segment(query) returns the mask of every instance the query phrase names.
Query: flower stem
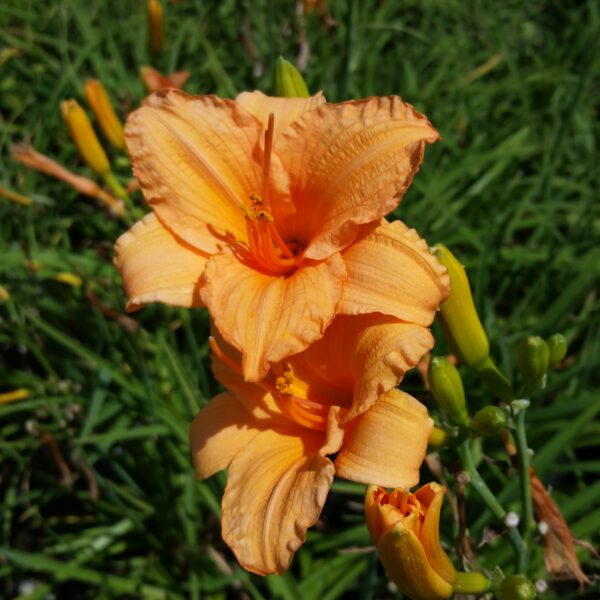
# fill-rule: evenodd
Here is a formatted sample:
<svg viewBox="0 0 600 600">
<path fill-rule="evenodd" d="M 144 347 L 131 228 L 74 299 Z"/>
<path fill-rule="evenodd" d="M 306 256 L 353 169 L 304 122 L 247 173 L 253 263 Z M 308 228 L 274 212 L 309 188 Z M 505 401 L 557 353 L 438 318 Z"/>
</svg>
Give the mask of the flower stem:
<svg viewBox="0 0 600 600">
<path fill-rule="evenodd" d="M 530 539 L 534 524 L 530 476 L 530 464 L 529 453 L 526 435 L 525 422 L 525 410 L 521 410 L 516 416 L 516 424 L 515 439 L 517 450 L 518 469 L 520 481 L 522 509 L 523 511 L 523 531 L 526 544 Z"/>
<path fill-rule="evenodd" d="M 468 440 L 466 440 L 458 449 L 459 455 L 464 469 L 468 474 L 472 485 L 481 498 L 497 519 L 503 522 L 507 514 L 506 510 L 502 507 L 479 473 L 475 465 Z M 516 554 L 518 571 L 525 572 L 527 565 L 527 553 L 522 539 L 518 531 L 515 527 L 508 527 L 507 534 Z"/>
</svg>

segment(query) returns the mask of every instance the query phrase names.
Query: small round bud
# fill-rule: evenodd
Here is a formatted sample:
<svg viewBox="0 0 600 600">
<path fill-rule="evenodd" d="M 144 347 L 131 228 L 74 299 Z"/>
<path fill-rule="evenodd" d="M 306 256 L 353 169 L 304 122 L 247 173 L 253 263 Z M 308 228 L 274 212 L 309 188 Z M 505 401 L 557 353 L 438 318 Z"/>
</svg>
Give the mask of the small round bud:
<svg viewBox="0 0 600 600">
<path fill-rule="evenodd" d="M 541 535 L 546 536 L 549 531 L 549 527 L 548 523 L 544 521 L 540 521 L 538 524 L 538 531 L 539 531 Z"/>
<path fill-rule="evenodd" d="M 549 349 L 547 343 L 541 338 L 537 336 L 530 336 L 522 340 L 517 349 L 517 362 L 520 373 L 525 380 L 532 383 L 539 383 L 547 371 L 549 364 Z"/>
<path fill-rule="evenodd" d="M 540 593 L 545 593 L 548 589 L 548 584 L 546 580 L 542 579 L 538 579 L 535 583 L 536 590 Z"/>
<path fill-rule="evenodd" d="M 537 596 L 537 592 L 535 587 L 531 581 L 524 575 L 513 575 L 503 580 L 498 586 L 495 593 L 498 600 L 534 600 Z"/>
<path fill-rule="evenodd" d="M 440 407 L 457 425 L 467 428 L 471 425 L 466 409 L 466 404 L 463 385 L 460 375 L 457 369 L 449 360 L 444 357 L 433 357 L 430 361 L 428 373 L 428 380 L 431 391 L 436 401 Z"/>
<path fill-rule="evenodd" d="M 567 351 L 567 342 L 565 336 L 559 333 L 557 333 L 545 339 L 549 349 L 549 365 L 554 366 L 565 358 Z"/>
<path fill-rule="evenodd" d="M 486 406 L 477 412 L 474 416 L 472 422 L 472 427 L 475 432 L 481 435 L 491 435 L 496 434 L 505 429 L 507 424 L 507 416 L 504 410 L 495 406 Z"/>
</svg>

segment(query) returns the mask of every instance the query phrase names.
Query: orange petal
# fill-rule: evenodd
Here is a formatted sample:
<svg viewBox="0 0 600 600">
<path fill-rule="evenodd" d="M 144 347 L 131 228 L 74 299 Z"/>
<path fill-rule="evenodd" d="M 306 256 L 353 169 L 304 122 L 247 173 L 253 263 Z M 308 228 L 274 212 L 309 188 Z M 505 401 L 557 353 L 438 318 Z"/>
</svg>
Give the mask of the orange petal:
<svg viewBox="0 0 600 600">
<path fill-rule="evenodd" d="M 456 579 L 456 571 L 448 556 L 441 546 L 439 533 L 440 515 L 445 492 L 445 487 L 432 481 L 415 492 L 416 497 L 425 509 L 425 516 L 421 528 L 420 539 L 429 563 L 439 576 L 451 583 Z"/>
<path fill-rule="evenodd" d="M 280 574 L 288 568 L 294 554 L 306 537 L 306 530 L 318 519 L 334 475 L 333 463 L 323 455 L 336 449 L 323 446 L 325 436 L 301 429 L 284 428 L 263 430 L 235 456 L 230 466 L 227 486 L 223 499 L 222 534 L 225 541 L 231 548 L 242 566 L 249 571 L 264 575 L 272 573 Z"/>
<path fill-rule="evenodd" d="M 333 318 L 341 294 L 345 272 L 343 261 L 338 253 L 318 265 L 302 267 L 286 277 L 271 276 L 254 270 L 241 262 L 228 250 L 210 258 L 200 284 L 200 295 L 210 312 L 219 331 L 228 342 L 242 351 L 242 367 L 246 381 L 258 381 L 266 376 L 270 362 L 277 362 L 304 349 L 321 337 Z"/>
<path fill-rule="evenodd" d="M 401 322 L 394 318 L 375 314 L 352 316 L 337 316 L 326 332 L 322 339 L 315 343 L 302 355 L 304 360 L 312 366 L 314 372 L 330 384 L 352 391 L 352 407 L 345 420 L 351 419 L 370 408 L 383 393 L 393 388 L 403 379 L 405 372 L 416 366 L 423 355 L 433 347 L 434 340 L 428 329 L 420 326 Z"/>
<path fill-rule="evenodd" d="M 295 222 L 288 221 L 285 239 L 296 239 L 306 248 L 304 256 L 314 259 L 321 259 L 350 244 L 356 237 L 359 225 L 377 220 L 395 208 L 410 184 L 422 161 L 425 144 L 435 142 L 439 135 L 426 119 L 398 97 L 393 96 L 334 104 L 326 104 L 306 113 L 280 136 L 275 148 L 290 176 L 291 193 L 297 210 Z"/>
<path fill-rule="evenodd" d="M 201 252 L 173 234 L 161 224 L 155 214 L 150 213 L 137 223 L 128 231 L 118 238 L 115 248 L 116 252 L 115 263 L 122 276 L 126 292 L 129 299 L 126 307 L 128 311 L 136 310 L 146 303 L 161 302 L 171 305 L 187 307 L 199 307 L 203 306 L 198 293 L 198 282 L 208 259 L 207 255 Z"/>
<path fill-rule="evenodd" d="M 258 425 L 249 413 L 245 410 L 231 393 L 225 392 L 212 399 L 205 407 L 201 409 L 192 422 L 189 433 L 192 456 L 196 470 L 197 477 L 201 479 L 209 477 L 215 473 L 228 467 L 233 457 L 259 433 L 260 429 Z"/>
<path fill-rule="evenodd" d="M 296 121 L 306 112 L 312 110 L 325 103 L 325 98 L 321 91 L 307 98 L 294 98 L 274 97 L 268 96 L 259 91 L 252 92 L 242 92 L 236 97 L 236 102 L 242 106 L 259 120 L 265 128 L 268 126 L 269 115 L 274 113 L 274 140 L 289 126 Z M 277 151 L 276 145 L 274 150 Z"/>
<path fill-rule="evenodd" d="M 263 131 L 261 123 L 233 101 L 210 96 L 190 96 L 177 90 L 161 90 L 146 98 L 144 105 L 128 118 L 125 132 L 128 148 L 133 161 L 134 173 L 139 180 L 146 199 L 166 225 L 189 243 L 208 252 L 214 252 L 216 241 L 226 239 L 226 234 L 240 240 L 246 240 L 246 225 L 242 206 L 248 203 L 249 194 L 261 192 L 262 167 L 253 155 Z M 207 243 L 206 231 L 214 234 L 215 244 Z M 278 165 L 272 164 L 272 172 Z"/>
<path fill-rule="evenodd" d="M 439 304 L 449 295 L 449 278 L 446 270 L 429 251 L 427 244 L 414 229 L 410 229 L 399 220 L 392 223 L 385 223 L 352 245 L 343 253 L 348 275 L 338 312 L 344 314 L 359 314 L 378 312 L 426 327 L 432 322 Z"/>
<path fill-rule="evenodd" d="M 427 445 L 433 426 L 433 421 L 429 418 L 426 407 L 409 395 L 398 390 L 394 389 L 384 393 L 371 408 L 357 418 L 352 429 L 346 434 L 346 438 L 335 462 L 337 475 L 355 481 L 374 484 L 386 487 L 412 487 L 419 482 L 419 469 L 426 453 Z"/>
</svg>

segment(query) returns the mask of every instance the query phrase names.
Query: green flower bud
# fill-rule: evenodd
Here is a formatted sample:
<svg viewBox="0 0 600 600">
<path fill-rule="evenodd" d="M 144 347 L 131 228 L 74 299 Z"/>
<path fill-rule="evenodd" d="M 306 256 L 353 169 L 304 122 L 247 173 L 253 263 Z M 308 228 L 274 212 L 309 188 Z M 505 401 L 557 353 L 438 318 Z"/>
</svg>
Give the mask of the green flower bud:
<svg viewBox="0 0 600 600">
<path fill-rule="evenodd" d="M 505 429 L 507 425 L 507 416 L 504 410 L 495 406 L 486 406 L 475 413 L 472 422 L 472 427 L 474 431 L 481 435 L 491 435 L 496 434 Z"/>
<path fill-rule="evenodd" d="M 534 600 L 537 596 L 536 588 L 532 582 L 524 575 L 513 575 L 501 581 L 496 590 L 495 594 L 498 600 Z"/>
<path fill-rule="evenodd" d="M 308 89 L 304 80 L 299 70 L 281 56 L 277 59 L 275 67 L 274 90 L 275 96 L 293 98 L 306 98 L 310 96 Z"/>
<path fill-rule="evenodd" d="M 565 336 L 559 333 L 557 333 L 546 339 L 549 351 L 549 365 L 553 366 L 563 360 L 567 352 L 567 342 Z"/>
<path fill-rule="evenodd" d="M 546 342 L 541 338 L 537 336 L 529 336 L 521 341 L 517 349 L 517 364 L 520 372 L 525 381 L 536 384 L 541 381 L 547 370 L 549 365 L 549 348 Z"/>
<path fill-rule="evenodd" d="M 469 428 L 470 422 L 467 412 L 464 391 L 461 378 L 457 369 L 444 357 L 433 357 L 430 361 L 428 373 L 428 380 L 431 391 L 436 401 L 442 410 L 457 424 L 462 427 Z"/>
<path fill-rule="evenodd" d="M 440 305 L 440 320 L 444 336 L 457 356 L 472 368 L 476 368 L 489 357 L 489 343 L 485 332 L 476 311 L 468 279 L 464 268 L 446 246 L 438 244 L 433 250 L 439 261 L 447 268 L 451 283 L 451 295 Z"/>
<path fill-rule="evenodd" d="M 491 585 L 490 581 L 483 573 L 475 571 L 470 572 L 457 572 L 456 577 L 453 583 L 453 591 L 457 594 L 475 594 L 479 595 L 488 591 Z"/>
</svg>

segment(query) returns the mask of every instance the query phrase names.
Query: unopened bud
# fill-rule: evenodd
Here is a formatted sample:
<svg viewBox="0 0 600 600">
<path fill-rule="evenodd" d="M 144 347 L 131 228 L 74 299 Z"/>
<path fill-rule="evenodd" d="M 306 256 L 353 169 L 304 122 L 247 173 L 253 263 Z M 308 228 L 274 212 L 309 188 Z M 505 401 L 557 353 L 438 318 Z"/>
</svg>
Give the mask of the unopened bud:
<svg viewBox="0 0 600 600">
<path fill-rule="evenodd" d="M 467 428 L 471 425 L 467 411 L 464 390 L 459 372 L 453 364 L 445 357 L 433 357 L 430 361 L 428 372 L 428 380 L 431 391 L 436 401 L 440 407 L 457 425 Z"/>
<path fill-rule="evenodd" d="M 119 150 L 125 150 L 124 132 L 122 123 L 115 113 L 105 88 L 99 80 L 87 80 L 85 84 L 85 93 L 86 99 L 96 118 L 97 122 L 108 140 L 113 146 Z"/>
<path fill-rule="evenodd" d="M 148 24 L 149 46 L 152 53 L 156 55 L 160 53 L 163 47 L 164 39 L 164 28 L 163 9 L 159 1 L 160 0 L 148 0 L 147 12 L 148 16 Z"/>
<path fill-rule="evenodd" d="M 308 98 L 310 95 L 304 79 L 296 67 L 294 67 L 291 63 L 280 56 L 277 60 L 275 66 L 274 91 L 275 96 L 293 98 Z"/>
<path fill-rule="evenodd" d="M 475 413 L 472 422 L 472 427 L 475 432 L 483 436 L 496 434 L 505 429 L 507 425 L 507 416 L 506 411 L 501 408 L 494 406 L 486 406 Z"/>
<path fill-rule="evenodd" d="M 96 174 L 104 177 L 112 170 L 106 154 L 100 143 L 88 118 L 86 113 L 75 99 L 66 100 L 61 103 L 61 112 L 79 152 L 87 164 Z"/>
<path fill-rule="evenodd" d="M 566 355 L 568 346 L 567 345 L 567 341 L 564 335 L 557 333 L 547 338 L 546 341 L 549 351 L 549 365 L 554 366 L 564 359 Z"/>
<path fill-rule="evenodd" d="M 456 572 L 456 578 L 453 584 L 453 591 L 457 594 L 467 595 L 472 594 L 481 595 L 488 591 L 491 585 L 490 580 L 481 572 L 474 571 L 472 572 Z"/>
<path fill-rule="evenodd" d="M 451 295 L 440 305 L 440 318 L 444 336 L 456 354 L 470 367 L 476 368 L 484 362 L 489 355 L 489 343 L 475 307 L 468 279 L 464 268 L 448 248 L 439 244 L 432 249 L 439 261 L 447 268 L 451 283 Z"/>
<path fill-rule="evenodd" d="M 524 380 L 530 383 L 536 384 L 542 380 L 549 366 L 549 348 L 546 342 L 541 338 L 537 336 L 529 336 L 521 341 L 517 349 L 517 362 L 518 368 Z"/>
<path fill-rule="evenodd" d="M 537 596 L 537 592 L 533 583 L 524 575 L 513 575 L 501 581 L 496 590 L 495 593 L 498 600 L 534 600 Z"/>
</svg>

